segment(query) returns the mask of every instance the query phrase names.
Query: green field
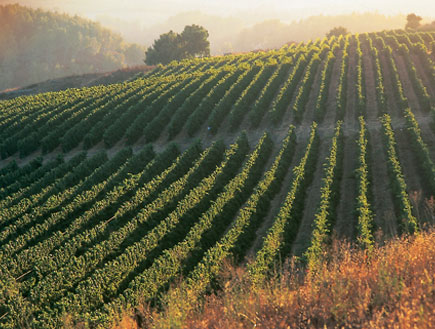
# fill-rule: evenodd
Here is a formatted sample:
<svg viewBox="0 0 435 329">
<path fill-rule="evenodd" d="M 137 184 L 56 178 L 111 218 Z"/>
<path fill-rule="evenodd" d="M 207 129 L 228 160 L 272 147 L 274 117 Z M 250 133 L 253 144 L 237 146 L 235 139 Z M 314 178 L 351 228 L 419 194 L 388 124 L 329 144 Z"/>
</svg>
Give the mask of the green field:
<svg viewBox="0 0 435 329">
<path fill-rule="evenodd" d="M 359 247 L 370 249 L 376 244 L 403 233 L 414 233 L 433 223 L 435 215 L 426 202 L 435 194 L 435 32 L 388 31 L 384 32 L 344 36 L 291 45 L 275 50 L 175 62 L 123 83 L 26 96 L 0 102 L 0 327 L 61 328 L 66 314 L 86 322 L 92 327 L 106 327 L 120 310 L 145 302 L 158 303 L 171 289 L 170 284 L 182 278 L 181 287 L 187 287 L 198 296 L 216 287 L 215 279 L 227 258 L 246 268 L 253 282 L 261 282 L 278 266 L 295 254 L 310 268 L 315 268 L 333 236 L 354 241 Z"/>
</svg>

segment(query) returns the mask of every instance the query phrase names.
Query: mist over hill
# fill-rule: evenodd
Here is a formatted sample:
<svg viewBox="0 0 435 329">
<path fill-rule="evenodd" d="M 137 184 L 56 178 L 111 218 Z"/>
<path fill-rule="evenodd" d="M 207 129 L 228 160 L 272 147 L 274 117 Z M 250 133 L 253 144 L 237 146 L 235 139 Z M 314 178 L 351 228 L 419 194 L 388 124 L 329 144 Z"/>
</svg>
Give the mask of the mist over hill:
<svg viewBox="0 0 435 329">
<path fill-rule="evenodd" d="M 358 13 L 329 16 L 320 15 L 287 22 L 281 19 L 261 19 L 256 16 L 222 16 L 205 13 L 198 11 L 190 11 L 181 13 L 170 17 L 164 22 L 157 24 L 147 25 L 147 22 L 133 20 L 129 22 L 109 15 L 102 15 L 95 17 L 101 24 L 121 33 L 126 40 L 141 44 L 150 45 L 161 34 L 171 30 L 179 32 L 188 24 L 198 24 L 205 27 L 210 32 L 210 47 L 212 55 L 216 55 L 231 52 L 252 51 L 250 50 L 276 48 L 292 41 L 300 42 L 324 37 L 326 33 L 334 27 L 341 25 L 345 27 L 352 33 L 370 32 L 402 28 L 406 25 L 406 15 L 387 16 L 377 13 Z"/>
<path fill-rule="evenodd" d="M 121 36 L 103 27 L 99 24 L 79 17 L 33 9 L 17 5 L 0 6 L 0 90 L 22 86 L 50 79 L 73 75 L 111 71 L 131 65 L 143 64 L 144 49 L 138 45 L 125 42 Z"/>
<path fill-rule="evenodd" d="M 320 15 L 287 22 L 282 19 L 265 19 L 247 12 L 246 15 L 226 16 L 195 11 L 182 12 L 166 19 L 162 17 L 160 23 L 116 18 L 111 13 L 95 15 L 96 22 L 84 18 L 16 5 L 0 6 L 0 19 L 2 26 L 0 30 L 0 90 L 19 87 L 47 80 L 74 75 L 112 71 L 129 66 L 143 64 L 145 46 L 149 46 L 163 33 L 173 30 L 179 33 L 186 25 L 197 24 L 205 27 L 210 33 L 211 54 L 216 55 L 228 53 L 246 52 L 252 50 L 277 48 L 289 42 L 307 41 L 311 39 L 321 38 L 333 27 L 341 25 L 353 33 L 367 32 L 403 28 L 406 22 L 405 15 L 388 16 L 378 13 L 358 13 L 329 16 Z"/>
</svg>

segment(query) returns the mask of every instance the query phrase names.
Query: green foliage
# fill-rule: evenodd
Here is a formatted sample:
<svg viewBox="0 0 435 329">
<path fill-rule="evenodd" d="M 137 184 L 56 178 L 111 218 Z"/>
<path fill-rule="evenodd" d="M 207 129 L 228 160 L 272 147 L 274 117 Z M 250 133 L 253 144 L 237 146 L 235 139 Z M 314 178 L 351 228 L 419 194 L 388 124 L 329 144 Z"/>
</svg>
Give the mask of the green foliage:
<svg viewBox="0 0 435 329">
<path fill-rule="evenodd" d="M 186 128 L 188 135 L 192 137 L 199 129 L 213 110 L 214 108 L 220 101 L 231 87 L 238 79 L 242 73 L 242 68 L 232 69 L 232 70 L 230 75 L 223 78 L 218 82 L 216 84 L 205 98 L 201 102 L 198 106 L 189 117 L 186 123 Z"/>
<path fill-rule="evenodd" d="M 412 206 L 408 194 L 407 186 L 403 175 L 402 170 L 395 146 L 396 143 L 393 130 L 391 126 L 391 117 L 386 113 L 382 118 L 386 154 L 387 154 L 389 172 L 391 181 L 392 188 L 398 210 L 400 222 L 399 221 L 400 226 L 404 232 L 411 233 L 418 231 L 418 225 L 417 220 L 412 213 Z"/>
<path fill-rule="evenodd" d="M 355 35 L 356 45 L 357 64 L 356 67 L 357 81 L 356 85 L 357 89 L 357 109 L 359 114 L 364 114 L 366 111 L 366 95 L 364 75 L 363 73 L 365 69 L 363 63 L 363 54 L 361 48 L 361 44 L 359 34 Z"/>
<path fill-rule="evenodd" d="M 168 102 L 151 121 L 147 124 L 143 130 L 143 134 L 147 142 L 155 141 L 160 135 L 165 126 L 167 125 L 170 120 L 172 115 L 179 109 L 182 109 L 187 100 L 191 98 L 191 94 L 203 88 L 210 88 L 213 81 L 217 77 L 213 76 L 213 72 L 208 72 L 194 78 L 191 82 L 186 85 L 176 94 L 168 100 Z M 194 101 L 198 101 L 198 98 L 194 99 Z"/>
<path fill-rule="evenodd" d="M 399 50 L 403 56 L 405 60 L 407 70 L 416 93 L 418 97 L 419 104 L 423 110 L 428 111 L 431 109 L 431 100 L 426 88 L 423 83 L 420 77 L 418 76 L 417 71 L 413 62 L 410 55 L 409 48 L 404 44 L 400 44 Z"/>
<path fill-rule="evenodd" d="M 257 253 L 254 262 L 248 268 L 251 279 L 255 285 L 260 283 L 272 268 L 284 244 L 285 235 L 295 237 L 299 224 L 296 218 L 298 214 L 295 214 L 293 208 L 297 202 L 300 202 L 301 193 L 300 192 L 303 188 L 307 172 L 310 168 L 307 165 L 312 157 L 312 152 L 315 151 L 318 136 L 316 135 L 317 124 L 313 123 L 310 136 L 306 150 L 298 166 L 293 169 L 293 175 L 290 187 L 285 199 L 279 210 L 278 214 L 275 218 L 272 226 L 264 239 L 262 247 Z"/>
<path fill-rule="evenodd" d="M 230 112 L 233 105 L 244 91 L 258 72 L 263 68 L 259 65 L 253 65 L 243 74 L 239 76 L 237 80 L 221 99 L 212 112 L 209 118 L 208 123 L 209 128 L 211 133 L 215 134 L 218 130 L 220 126 L 229 112 Z"/>
<path fill-rule="evenodd" d="M 319 54 L 314 54 L 306 69 L 306 72 L 303 78 L 300 86 L 296 95 L 294 104 L 292 108 L 292 111 L 297 122 L 301 121 L 306 105 L 309 99 L 310 92 L 317 70 L 320 65 L 321 61 Z"/>
<path fill-rule="evenodd" d="M 358 166 L 356 173 L 358 181 L 357 202 L 356 209 L 358 217 L 358 242 L 360 246 L 370 251 L 374 246 L 374 242 L 373 231 L 374 227 L 373 218 L 373 214 L 369 200 L 370 176 L 368 162 L 368 147 L 367 149 L 368 141 L 367 134 L 368 134 L 363 115 L 359 117 L 360 129 L 359 137 L 357 141 L 359 147 L 358 160 Z"/>
<path fill-rule="evenodd" d="M 210 43 L 208 40 L 209 34 L 207 30 L 203 27 L 198 25 L 193 24 L 185 27 L 181 34 L 181 41 L 183 45 L 182 48 L 186 54 L 183 56 L 188 58 L 197 56 L 201 57 L 210 56 Z"/>
<path fill-rule="evenodd" d="M 355 179 L 356 193 L 354 220 L 358 245 L 368 251 L 374 247 L 374 210 L 371 205 L 370 131 L 382 129 L 396 213 L 403 232 L 418 231 L 396 147 L 392 122 L 400 128 L 405 123 L 411 148 L 404 148 L 404 156 L 415 155 L 423 179 L 421 183 L 424 194 L 432 195 L 435 187 L 429 125 L 418 120 L 427 118 L 426 109 L 435 115 L 430 96 L 424 84 L 431 81 L 431 55 L 427 48 L 434 36 L 430 33 L 393 31 L 315 40 L 270 51 L 204 58 L 190 58 L 159 66 L 152 72 L 123 83 L 27 96 L 0 101 L 0 151 L 4 159 L 0 174 L 0 327 L 59 327 L 69 313 L 85 327 L 108 327 L 119 312 L 145 301 L 160 305 L 172 284 L 181 280 L 177 293 L 196 299 L 219 287 L 218 273 L 227 259 L 243 265 L 258 233 L 269 228 L 248 273 L 254 283 L 261 283 L 265 277 L 288 260 L 308 202 L 318 191 L 313 192 L 319 145 L 331 145 L 324 167 L 320 197 L 311 244 L 306 254 L 309 267 L 317 269 L 329 247 L 339 193 L 341 174 L 342 138 L 346 137 L 346 150 L 355 148 L 355 159 L 348 162 L 346 174 Z M 368 83 L 381 111 L 390 112 L 394 101 L 400 111 L 383 117 L 381 125 L 373 121 L 376 114 L 366 108 L 367 92 L 364 79 L 373 76 L 376 90 Z M 343 118 L 346 110 L 358 113 L 369 112 L 370 124 L 361 116 L 358 121 L 338 122 L 332 140 L 319 143 L 319 139 L 329 135 L 331 117 Z M 409 107 L 404 87 L 410 82 L 419 102 L 414 114 Z M 242 132 L 234 145 L 226 146 L 234 140 L 239 127 L 256 128 L 248 134 Z M 314 121 L 309 132 L 305 123 L 314 118 L 320 122 L 326 113 L 329 121 L 318 126 Z M 349 106 L 347 96 L 353 83 L 355 109 Z M 263 133 L 271 122 L 276 124 L 274 134 Z M 288 128 L 289 122 L 299 122 L 304 117 L 304 125 Z M 169 140 L 179 138 L 183 153 Z M 195 136 L 200 136 L 209 147 L 204 150 Z M 276 210 L 270 209 L 272 202 L 283 202 Z M 258 142 L 252 151 L 249 146 L 248 140 Z M 153 147 L 159 150 L 166 144 L 166 148 L 155 155 Z M 334 95 L 337 109 L 330 107 Z M 102 147 L 113 148 L 107 152 L 99 152 Z M 213 133 L 223 138 L 214 142 Z M 275 141 L 282 144 L 280 149 L 274 147 Z M 408 72 L 399 71 L 404 63 Z M 122 149 L 124 142 L 133 146 Z M 80 150 L 91 148 L 88 155 Z M 352 140 L 359 129 L 357 142 Z M 295 151 L 299 159 L 291 160 Z M 296 136 L 301 140 L 296 149 Z"/>
<path fill-rule="evenodd" d="M 389 46 L 387 46 L 384 52 L 387 58 L 390 69 L 390 72 L 392 72 L 392 77 L 394 82 L 393 84 L 393 88 L 395 95 L 396 102 L 399 107 L 399 108 L 403 109 L 407 108 L 408 104 L 408 101 L 404 93 L 403 86 L 401 82 L 397 67 L 392 54 L 392 48 Z"/>
<path fill-rule="evenodd" d="M 230 129 L 233 131 L 237 129 L 240 125 L 244 117 L 249 110 L 252 103 L 256 100 L 259 93 L 261 89 L 265 85 L 272 74 L 276 69 L 276 65 L 266 65 L 254 76 L 250 84 L 247 86 L 233 106 L 232 110 L 231 110 L 229 119 L 230 123 Z"/>
<path fill-rule="evenodd" d="M 269 170 L 264 174 L 262 179 L 257 185 L 247 202 L 240 210 L 239 214 L 232 224 L 230 229 L 217 243 L 206 252 L 201 260 L 190 273 L 188 278 L 177 288 L 178 294 L 188 292 L 189 298 L 197 297 L 204 292 L 214 278 L 220 272 L 223 261 L 232 255 L 236 256 L 238 261 L 241 261 L 247 248 L 251 245 L 256 230 L 269 209 L 271 199 L 279 189 L 285 174 L 292 158 L 296 139 L 293 126 L 291 126 L 285 139 L 284 139 L 280 150 Z"/>
<path fill-rule="evenodd" d="M 252 127 L 258 127 L 263 117 L 267 112 L 269 107 L 272 102 L 275 95 L 276 95 L 276 91 L 283 82 L 291 67 L 291 63 L 282 63 L 274 72 L 271 77 L 261 91 L 253 106 L 253 108 L 249 115 Z"/>
<path fill-rule="evenodd" d="M 148 48 L 145 54 L 146 58 L 145 63 L 149 65 L 155 65 L 160 63 L 165 65 L 175 60 L 179 60 L 183 59 L 183 52 L 180 35 L 172 31 L 160 35 L 159 39 L 155 40 L 153 46 Z"/>
<path fill-rule="evenodd" d="M 198 180 L 212 168 L 222 155 L 223 147 L 222 143 L 217 143 L 208 149 L 192 164 L 192 159 L 187 159 L 198 151 L 196 146 L 179 158 L 167 169 L 159 175 L 153 178 L 141 188 L 136 189 L 135 194 L 118 207 L 110 223 L 116 229 L 82 255 L 71 259 L 64 258 L 65 263 L 62 268 L 63 272 L 67 273 L 67 281 L 64 274 L 54 273 L 45 277 L 34 290 L 33 300 L 39 303 L 54 298 L 72 282 L 76 282 L 83 279 L 91 268 L 91 263 L 95 266 L 104 259 L 110 259 L 118 256 L 117 249 L 122 247 L 126 238 L 131 239 L 136 231 L 150 231 L 150 235 L 159 228 L 153 228 L 162 212 L 173 203 L 177 203 L 185 190 L 191 184 L 195 185 L 194 176 Z M 120 259 L 124 259 L 124 263 L 131 264 L 127 268 L 131 270 L 139 259 L 146 255 L 142 240 L 126 249 L 113 267 L 108 266 L 112 275 L 116 269 L 121 276 L 121 266 Z M 50 290 L 48 295 L 37 294 L 40 286 L 47 286 L 56 287 L 56 291 Z M 89 239 L 90 232 L 94 236 L 101 230 L 105 228 L 99 224 L 98 231 L 92 230 L 82 233 L 82 239 Z M 135 217 L 133 210 L 142 206 L 146 206 Z M 122 226 L 123 218 L 134 217 Z M 87 294 L 97 291 L 95 286 Z M 170 177 L 177 179 L 171 183 Z M 66 303 L 63 299 L 59 304 Z M 71 252 L 71 245 L 67 253 Z M 187 171 L 188 166 L 193 166 Z M 179 177 L 183 172 L 187 173 Z M 73 248 L 78 250 L 77 245 Z M 105 281 L 98 281 L 104 284 Z M 109 223 L 104 223 L 106 227 Z M 162 193 L 157 194 L 158 190 Z"/>
<path fill-rule="evenodd" d="M 333 67 L 337 67 L 334 62 L 342 49 L 342 59 L 339 68 L 339 81 L 336 91 L 337 118 L 343 118 L 347 100 L 348 75 L 349 55 L 356 53 L 356 100 L 357 114 L 366 113 L 365 72 L 362 49 L 368 50 L 374 70 L 379 113 L 388 113 L 387 102 L 396 102 L 402 110 L 408 106 L 396 61 L 400 55 L 405 59 L 407 70 L 422 109 L 431 111 L 433 101 L 411 57 L 410 50 L 421 59 L 430 80 L 433 65 L 423 40 L 433 36 L 420 33 L 406 33 L 402 31 L 393 31 L 318 40 L 314 43 L 265 52 L 208 58 L 191 58 L 160 67 L 143 77 L 124 83 L 22 97 L 7 101 L 1 101 L 0 128 L 0 152 L 3 160 L 19 152 L 20 157 L 25 157 L 41 149 L 43 154 L 54 152 L 59 146 L 64 153 L 77 148 L 90 149 L 102 141 L 108 149 L 123 141 L 131 145 L 143 138 L 148 142 L 167 137 L 173 139 L 184 131 L 191 137 L 199 133 L 218 134 L 223 123 L 228 124 L 230 130 L 235 131 L 247 118 L 249 126 L 256 128 L 269 121 L 276 125 L 280 124 L 287 110 L 291 109 L 296 123 L 301 120 L 310 96 L 316 92 L 314 119 L 321 122 L 325 113 Z M 387 94 L 385 88 L 385 67 L 381 65 L 384 58 L 393 81 L 394 97 Z M 317 70 L 320 82 L 317 90 L 312 90 Z"/>
<path fill-rule="evenodd" d="M 405 118 L 407 122 L 407 128 L 412 144 L 418 159 L 418 164 L 424 173 L 425 178 L 424 181 L 424 185 L 427 186 L 427 190 L 429 195 L 433 195 L 435 192 L 435 164 L 432 162 L 428 146 L 426 144 L 421 137 L 421 133 L 419 125 L 415 117 L 410 108 L 406 108 L 405 111 Z"/>
<path fill-rule="evenodd" d="M 373 63 L 373 69 L 375 73 L 376 93 L 376 98 L 378 107 L 378 111 L 379 115 L 386 113 L 387 109 L 387 102 L 384 83 L 384 78 L 379 56 L 378 51 L 373 45 L 372 39 L 366 34 L 364 36 L 367 42 L 367 46 L 371 52 Z"/>
<path fill-rule="evenodd" d="M 339 197 L 338 191 L 341 174 L 341 164 L 343 152 L 342 122 L 338 121 L 335 129 L 335 133 L 332 139 L 332 143 L 329 156 L 326 160 L 324 167 L 324 172 L 323 184 L 321 188 L 320 203 L 316 212 L 313 226 L 313 231 L 310 246 L 305 254 L 308 264 L 309 270 L 315 272 L 319 269 L 322 263 L 326 248 L 329 243 L 329 237 L 336 217 L 335 210 Z"/>
<path fill-rule="evenodd" d="M 335 27 L 329 31 L 326 35 L 327 38 L 330 38 L 334 36 L 337 37 L 348 34 L 349 33 L 347 29 L 346 28 L 342 26 L 337 26 L 339 27 Z"/>
<path fill-rule="evenodd" d="M 170 99 L 179 92 L 189 83 L 194 79 L 194 76 L 181 76 L 185 79 L 181 80 L 176 80 L 165 88 L 165 86 L 156 86 L 156 98 L 144 109 L 142 111 L 129 126 L 126 131 L 126 138 L 128 144 L 132 144 L 138 140 L 143 134 L 144 127 L 147 125 L 150 120 L 150 117 L 155 117 L 162 106 Z"/>
<path fill-rule="evenodd" d="M 333 66 L 335 61 L 335 57 L 333 51 L 334 50 L 329 51 L 321 73 L 320 89 L 318 95 L 315 107 L 315 112 L 314 117 L 317 122 L 322 122 L 326 109 L 326 105 L 328 98 L 329 89 L 332 73 Z"/>
<path fill-rule="evenodd" d="M 343 48 L 342 59 L 340 70 L 339 82 L 336 93 L 337 115 L 339 119 L 344 119 L 344 112 L 346 108 L 347 101 L 346 97 L 348 80 L 349 60 L 350 35 L 348 35 L 344 40 L 344 44 Z"/>
<path fill-rule="evenodd" d="M 78 75 L 89 73 L 113 71 L 129 65 L 136 65 L 141 64 L 143 56 L 143 50 L 140 46 L 126 43 L 120 36 L 94 22 L 74 16 L 33 9 L 16 5 L 0 6 L 0 19 L 2 26 L 0 33 L 0 39 L 3 45 L 0 57 L 0 74 L 2 78 L 0 82 L 0 90 L 16 87 L 20 87 L 47 80 L 72 75 Z"/>
<path fill-rule="evenodd" d="M 428 75 L 428 77 L 433 85 L 435 85 L 435 65 L 434 63 L 435 59 L 432 59 L 429 55 L 428 57 L 429 50 L 425 43 L 423 42 L 418 42 L 420 43 L 415 43 L 412 47 L 412 51 L 417 54 L 424 68 Z M 432 52 L 433 54 L 433 49 Z"/>
<path fill-rule="evenodd" d="M 160 35 L 159 39 L 155 40 L 153 46 L 148 48 L 145 55 L 146 55 L 145 61 L 147 65 L 168 64 L 175 60 L 181 60 L 186 58 L 190 58 L 198 56 L 202 57 L 210 55 L 210 44 L 208 40 L 208 31 L 203 27 L 196 25 L 189 26 L 186 26 L 181 34 L 176 33 L 171 30 L 167 33 Z"/>
<path fill-rule="evenodd" d="M 270 111 L 272 120 L 276 125 L 279 123 L 288 107 L 289 107 L 289 103 L 295 91 L 300 78 L 304 70 L 304 66 L 307 62 L 308 58 L 303 55 L 301 55 L 298 59 L 289 77 L 285 83 L 278 92 L 278 93 L 272 105 L 272 109 Z M 314 49 L 308 53 L 307 57 L 311 58 L 312 55 L 313 57 Z"/>
<path fill-rule="evenodd" d="M 171 121 L 168 126 L 168 131 L 170 139 L 174 138 L 181 130 L 186 120 L 197 107 L 199 107 L 205 96 L 206 97 L 219 81 L 228 78 L 228 71 L 224 69 L 215 72 L 206 80 L 192 93 L 188 96 L 179 109 L 175 111 L 171 118 L 166 118 Z"/>
</svg>

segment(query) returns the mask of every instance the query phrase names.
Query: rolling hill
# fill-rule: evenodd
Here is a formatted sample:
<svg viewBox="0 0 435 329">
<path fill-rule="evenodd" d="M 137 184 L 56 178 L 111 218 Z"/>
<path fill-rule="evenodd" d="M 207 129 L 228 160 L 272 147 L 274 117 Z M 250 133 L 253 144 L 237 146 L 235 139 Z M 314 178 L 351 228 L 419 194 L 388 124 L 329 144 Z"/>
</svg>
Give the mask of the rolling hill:
<svg viewBox="0 0 435 329">
<path fill-rule="evenodd" d="M 101 73 L 115 70 L 129 66 L 143 64 L 144 50 L 141 46 L 124 42 L 120 35 L 116 34 L 96 23 L 74 16 L 33 9 L 17 5 L 0 5 L 0 19 L 1 23 L 0 36 L 0 91 L 12 88 L 21 87 L 50 79 L 58 78 L 73 75 L 79 75 L 87 73 Z"/>
<path fill-rule="evenodd" d="M 246 268 L 246 274 L 253 283 L 259 285 L 278 267 L 296 255 L 311 271 L 321 267 L 324 252 L 329 250 L 333 236 L 353 241 L 360 248 L 370 250 L 395 236 L 414 233 L 433 223 L 434 213 L 429 201 L 435 194 L 435 62 L 433 32 L 406 32 L 399 30 L 341 36 L 286 46 L 278 50 L 173 62 L 128 82 L 26 96 L 0 101 L 0 283 L 0 327 L 61 327 L 67 318 L 94 327 L 107 327 L 123 310 L 145 302 L 157 304 L 175 289 L 189 291 L 189 298 L 198 298 L 219 285 L 215 280 L 227 258 Z"/>
<path fill-rule="evenodd" d="M 141 65 L 102 73 L 91 73 L 80 75 L 69 76 L 61 78 L 51 79 L 23 87 L 10 89 L 0 92 L 0 99 L 5 100 L 15 98 L 20 96 L 24 96 L 50 92 L 61 91 L 67 89 L 88 87 L 102 85 L 107 85 L 116 83 L 120 83 L 125 81 L 134 79 L 138 75 L 152 70 L 156 67 L 152 66 Z"/>
</svg>

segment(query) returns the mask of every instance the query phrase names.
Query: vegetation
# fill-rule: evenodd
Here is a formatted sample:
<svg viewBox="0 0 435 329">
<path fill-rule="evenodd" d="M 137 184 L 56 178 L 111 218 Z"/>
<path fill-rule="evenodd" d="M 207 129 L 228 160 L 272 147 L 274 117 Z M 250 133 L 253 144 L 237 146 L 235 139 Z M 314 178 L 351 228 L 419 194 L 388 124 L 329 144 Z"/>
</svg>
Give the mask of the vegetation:
<svg viewBox="0 0 435 329">
<path fill-rule="evenodd" d="M 285 243 L 294 238 L 296 234 L 300 220 L 300 215 L 297 210 L 297 203 L 303 202 L 304 188 L 308 184 L 304 184 L 308 172 L 312 171 L 312 166 L 313 153 L 315 153 L 318 141 L 318 137 L 316 133 L 317 124 L 313 123 L 310 136 L 306 150 L 298 166 L 294 168 L 292 180 L 290 188 L 282 205 L 281 206 L 277 215 L 263 242 L 261 249 L 257 253 L 255 261 L 249 268 L 251 279 L 254 283 L 261 283 L 269 272 L 273 267 L 280 253 L 285 253 L 284 247 Z"/>
<path fill-rule="evenodd" d="M 418 16 L 413 13 L 408 15 L 407 16 L 407 23 L 405 27 L 405 29 L 416 29 L 420 26 L 420 22 L 422 19 L 422 17 Z"/>
<path fill-rule="evenodd" d="M 128 44 L 118 35 L 88 20 L 61 14 L 48 12 L 15 5 L 0 5 L 0 19 L 2 26 L 0 33 L 0 41 L 3 46 L 0 55 L 0 90 L 17 87 L 21 87 L 45 80 L 67 76 L 89 73 L 112 71 L 130 65 L 140 65 L 144 54 L 142 47 L 135 44 Z"/>
<path fill-rule="evenodd" d="M 391 177 L 391 182 L 401 222 L 400 221 L 403 231 L 412 233 L 418 231 L 418 224 L 416 219 L 412 213 L 412 206 L 408 196 L 406 183 L 404 179 L 400 162 L 397 155 L 396 144 L 393 130 L 391 124 L 391 117 L 386 113 L 382 118 L 384 137 L 384 141 L 386 145 L 385 150 L 386 150 L 389 168 L 389 173 Z"/>
<path fill-rule="evenodd" d="M 434 235 L 425 229 L 434 223 L 434 198 L 433 129 L 435 122 L 432 55 L 429 50 L 435 34 L 427 32 L 388 31 L 319 39 L 264 52 L 186 59 L 157 66 L 153 71 L 123 83 L 18 97 L 0 103 L 0 328 L 39 328 L 128 326 L 126 312 L 136 312 L 132 327 L 230 326 L 230 321 L 246 326 L 271 327 L 282 326 L 309 327 L 404 326 L 423 328 L 432 322 L 433 297 L 430 289 L 433 255 L 422 249 Z M 414 253 L 423 252 L 425 269 L 417 256 L 408 259 L 402 244 L 387 239 L 404 234 Z M 338 240 L 348 239 L 349 245 L 336 246 Z M 238 268 L 225 272 L 227 262 Z M 233 282 L 228 275 L 244 274 Z M 418 301 L 408 288 L 419 292 Z M 415 272 L 419 282 L 408 275 Z M 227 304 L 231 296 L 236 304 Z"/>
<path fill-rule="evenodd" d="M 337 116 L 338 118 L 343 119 L 345 111 L 347 98 L 346 98 L 348 73 L 349 67 L 349 54 L 350 38 L 349 34 L 344 40 L 344 44 L 341 64 L 340 65 L 340 70 L 339 83 L 336 92 Z M 339 41 L 343 42 L 343 38 Z"/>
<path fill-rule="evenodd" d="M 405 27 L 406 30 L 411 30 L 430 31 L 434 31 L 435 29 L 435 21 L 429 24 L 423 24 L 423 26 L 420 22 L 424 19 L 422 17 L 417 15 L 413 13 L 409 14 L 408 14 L 406 18 L 407 20 Z"/>
<path fill-rule="evenodd" d="M 136 21 L 115 20 L 108 17 L 99 16 L 98 19 L 103 25 L 120 32 L 128 39 L 141 44 L 151 45 L 158 35 L 163 32 L 172 30 L 180 33 L 185 26 L 194 23 L 202 26 L 207 29 L 210 35 L 210 51 L 212 56 L 234 53 L 246 52 L 259 49 L 276 49 L 289 42 L 300 42 L 323 36 L 336 26 L 345 26 L 351 33 L 359 33 L 398 29 L 404 28 L 406 21 L 406 15 L 400 14 L 387 16 L 378 12 L 367 12 L 361 13 L 355 12 L 332 15 L 332 13 L 314 14 L 308 11 L 306 15 L 300 15 L 299 19 L 287 22 L 276 19 L 262 19 L 255 15 L 246 14 L 241 16 L 229 14 L 234 11 L 231 7 L 227 15 L 205 13 L 201 11 L 193 11 L 185 12 L 185 2 L 174 5 L 182 9 L 183 13 L 171 16 L 155 25 L 151 25 L 147 22 L 139 27 Z"/>
<path fill-rule="evenodd" d="M 355 36 L 356 46 L 357 63 L 356 68 L 356 76 L 357 76 L 356 80 L 357 91 L 356 89 L 357 97 L 357 108 L 359 114 L 364 114 L 366 110 L 366 94 L 365 81 L 363 73 L 364 69 L 363 60 L 363 54 L 361 48 L 361 44 L 360 37 L 361 36 L 357 35 Z"/>
<path fill-rule="evenodd" d="M 428 42 L 432 42 L 432 35 L 419 32 L 427 41 L 421 37 L 414 43 L 403 31 L 374 34 L 366 34 L 319 40 L 314 44 L 301 44 L 272 51 L 210 58 L 192 58 L 159 67 L 144 77 L 123 83 L 21 97 L 1 103 L 2 113 L 0 117 L 0 153 L 3 160 L 18 153 L 21 158 L 41 149 L 43 154 L 53 152 L 59 145 L 64 153 L 77 148 L 90 149 L 102 141 L 108 149 L 125 140 L 130 146 L 143 138 L 150 143 L 159 139 L 175 139 L 185 131 L 191 137 L 202 134 L 204 130 L 213 134 L 228 130 L 235 131 L 249 121 L 248 126 L 254 129 L 272 123 L 278 127 L 285 117 L 300 123 L 303 119 L 308 102 L 314 91 L 316 100 L 313 119 L 322 123 L 329 106 L 335 102 L 337 119 L 343 119 L 348 101 L 347 91 L 350 85 L 356 84 L 356 103 L 357 115 L 368 115 L 367 84 L 371 83 L 366 71 L 374 72 L 377 107 L 379 114 L 391 112 L 390 106 L 396 103 L 402 110 L 409 106 L 403 83 L 404 74 L 409 76 L 413 90 L 417 95 L 418 105 L 428 113 L 432 113 L 433 96 L 430 87 L 433 79 L 432 60 L 427 51 Z M 333 72 L 339 68 L 339 81 L 334 94 L 330 96 Z M 387 94 L 385 82 L 392 78 L 394 95 Z M 398 73 L 398 66 L 403 59 L 407 72 Z M 419 60 L 427 71 L 423 74 L 415 60 Z M 357 62 L 349 69 L 350 56 Z M 355 82 L 348 81 L 349 75 L 355 76 Z"/>
<path fill-rule="evenodd" d="M 368 159 L 368 134 L 365 120 L 363 116 L 359 117 L 360 129 L 358 141 L 359 152 L 358 153 L 358 164 L 357 173 L 358 185 L 357 204 L 356 208 L 358 217 L 358 242 L 361 247 L 371 251 L 374 244 L 374 238 L 373 234 L 374 230 L 373 214 L 372 207 L 370 203 L 370 195 L 371 173 L 369 172 Z"/>
<path fill-rule="evenodd" d="M 312 235 L 310 247 L 307 249 L 306 256 L 308 264 L 308 269 L 314 272 L 321 266 L 322 262 L 323 253 L 327 246 L 332 227 L 336 216 L 335 210 L 339 196 L 337 192 L 339 187 L 343 144 L 342 131 L 342 122 L 338 121 L 336 126 L 329 156 L 326 160 L 325 173 L 323 180 L 323 185 L 321 189 L 320 203 L 314 219 L 314 229 Z"/>
<path fill-rule="evenodd" d="M 171 30 L 167 33 L 160 35 L 159 39 L 155 40 L 153 45 L 147 49 L 146 54 L 145 63 L 149 65 L 163 64 L 167 64 L 174 60 L 181 60 L 186 58 L 190 58 L 198 56 L 202 57 L 210 55 L 210 43 L 208 40 L 208 31 L 202 27 L 197 25 L 185 26 L 185 27 L 181 34 L 177 34 Z"/>
<path fill-rule="evenodd" d="M 222 285 L 222 290 L 200 302 L 190 301 L 189 295 L 181 300 L 177 294 L 173 296 L 163 312 L 158 312 L 147 305 L 142 305 L 135 310 L 124 314 L 118 324 L 114 324 L 112 328 L 138 328 L 135 319 L 140 319 L 143 328 L 167 328 L 171 327 L 194 328 L 274 328 L 286 327 L 305 328 L 345 327 L 378 328 L 393 328 L 397 325 L 403 328 L 432 328 L 434 317 L 433 282 L 429 275 L 435 271 L 435 234 L 433 230 L 417 236 L 393 240 L 383 247 L 376 247 L 370 254 L 353 249 L 346 243 L 334 241 L 329 260 L 315 275 L 305 274 L 296 266 L 285 267 L 281 276 L 272 278 L 262 283 L 261 287 L 253 289 L 249 281 L 245 280 L 246 274 L 244 269 L 225 264 L 222 268 L 219 281 Z"/>
<path fill-rule="evenodd" d="M 347 29 L 346 28 L 342 26 L 337 26 L 339 27 L 335 27 L 329 31 L 326 35 L 326 37 L 330 38 L 334 36 L 337 37 L 342 36 L 340 35 L 345 35 L 349 33 Z"/>
</svg>

